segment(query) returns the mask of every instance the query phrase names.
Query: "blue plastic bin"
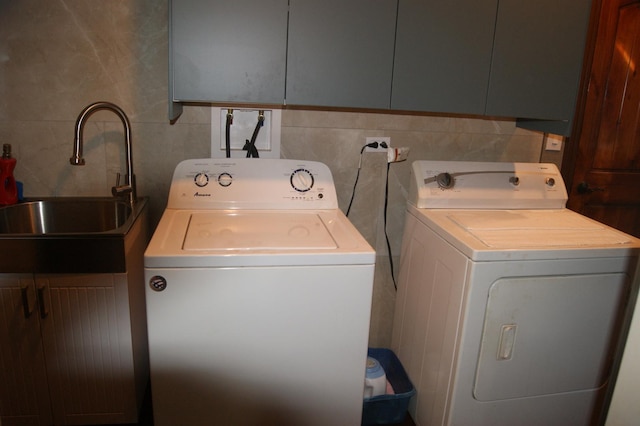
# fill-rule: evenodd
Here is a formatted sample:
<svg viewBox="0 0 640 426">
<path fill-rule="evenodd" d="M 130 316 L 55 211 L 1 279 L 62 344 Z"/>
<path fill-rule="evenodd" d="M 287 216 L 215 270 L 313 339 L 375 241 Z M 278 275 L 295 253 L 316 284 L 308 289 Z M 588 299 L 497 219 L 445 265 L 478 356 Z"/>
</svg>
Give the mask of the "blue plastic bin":
<svg viewBox="0 0 640 426">
<path fill-rule="evenodd" d="M 387 379 L 393 388 L 396 394 L 382 395 L 363 400 L 362 426 L 392 424 L 403 422 L 407 413 L 408 406 L 411 398 L 416 393 L 415 389 L 396 355 L 390 349 L 378 348 L 368 348 L 368 356 L 375 358 L 382 366 L 385 371 Z"/>
</svg>

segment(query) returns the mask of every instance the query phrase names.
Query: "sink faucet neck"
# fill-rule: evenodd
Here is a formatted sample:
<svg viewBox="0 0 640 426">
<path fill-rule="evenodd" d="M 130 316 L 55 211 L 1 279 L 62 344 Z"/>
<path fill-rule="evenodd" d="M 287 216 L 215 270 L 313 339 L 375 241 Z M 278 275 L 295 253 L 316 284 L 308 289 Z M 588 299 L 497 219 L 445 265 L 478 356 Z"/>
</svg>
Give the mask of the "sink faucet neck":
<svg viewBox="0 0 640 426">
<path fill-rule="evenodd" d="M 123 194 L 127 194 L 131 205 L 135 203 L 137 196 L 135 177 L 133 170 L 131 139 L 131 128 L 129 120 L 127 116 L 122 109 L 113 103 L 101 101 L 93 103 L 84 108 L 78 117 L 76 122 L 75 129 L 74 150 L 69 162 L 73 165 L 84 165 L 85 161 L 83 157 L 83 138 L 84 126 L 89 117 L 95 112 L 99 110 L 109 110 L 116 114 L 120 119 L 124 127 L 124 132 L 126 160 L 125 185 L 120 185 L 118 181 L 112 189 L 112 193 L 116 196 Z"/>
</svg>

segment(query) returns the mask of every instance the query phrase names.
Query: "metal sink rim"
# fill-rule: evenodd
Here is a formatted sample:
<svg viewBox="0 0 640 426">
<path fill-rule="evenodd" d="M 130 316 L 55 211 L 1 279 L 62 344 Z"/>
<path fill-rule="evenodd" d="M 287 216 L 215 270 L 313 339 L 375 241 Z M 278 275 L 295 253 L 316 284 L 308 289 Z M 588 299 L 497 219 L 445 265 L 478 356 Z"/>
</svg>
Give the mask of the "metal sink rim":
<svg viewBox="0 0 640 426">
<path fill-rule="evenodd" d="M 122 204 L 122 208 L 126 208 L 127 216 L 118 226 L 110 229 L 90 231 L 64 232 L 0 232 L 0 239 L 18 239 L 68 238 L 122 237 L 128 233 L 131 227 L 147 203 L 147 197 L 140 197 L 132 208 L 126 201 L 112 197 L 91 197 L 81 196 L 79 197 L 33 197 L 27 198 L 17 204 L 0 207 L 0 214 L 6 209 L 19 208 L 25 205 L 35 203 L 59 203 L 63 204 L 84 203 L 107 203 Z"/>
</svg>

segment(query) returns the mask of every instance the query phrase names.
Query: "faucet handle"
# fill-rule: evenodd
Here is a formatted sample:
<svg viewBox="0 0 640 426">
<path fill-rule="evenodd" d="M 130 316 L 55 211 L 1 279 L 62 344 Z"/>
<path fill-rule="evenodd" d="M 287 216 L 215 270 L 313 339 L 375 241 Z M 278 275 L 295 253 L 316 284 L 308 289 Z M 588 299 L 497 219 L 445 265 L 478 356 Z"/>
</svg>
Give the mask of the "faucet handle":
<svg viewBox="0 0 640 426">
<path fill-rule="evenodd" d="M 131 185 L 126 184 L 124 185 L 120 185 L 121 176 L 122 175 L 118 172 L 116 176 L 116 183 L 114 187 L 112 187 L 112 195 L 116 197 L 118 197 L 124 194 L 128 194 L 132 192 L 132 188 Z"/>
</svg>

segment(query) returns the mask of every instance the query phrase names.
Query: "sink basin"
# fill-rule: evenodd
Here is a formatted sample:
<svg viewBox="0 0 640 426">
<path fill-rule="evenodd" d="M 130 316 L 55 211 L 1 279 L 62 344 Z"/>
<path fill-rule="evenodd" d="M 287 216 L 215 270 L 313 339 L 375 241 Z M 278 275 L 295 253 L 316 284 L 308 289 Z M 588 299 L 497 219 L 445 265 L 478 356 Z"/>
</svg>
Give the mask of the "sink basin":
<svg viewBox="0 0 640 426">
<path fill-rule="evenodd" d="M 0 273 L 108 273 L 127 272 L 126 253 L 132 233 L 139 233 L 142 226 L 146 233 L 146 214 L 147 198 L 140 198 L 133 208 L 127 203 L 119 199 L 108 197 L 54 197 L 27 200 L 15 205 L 0 207 Z M 138 223 L 143 216 L 142 224 Z"/>
<path fill-rule="evenodd" d="M 0 234 L 78 234 L 110 232 L 118 231 L 127 221 L 133 211 L 128 203 L 114 199 L 90 198 L 54 198 L 50 199 L 31 201 L 0 208 Z"/>
</svg>

